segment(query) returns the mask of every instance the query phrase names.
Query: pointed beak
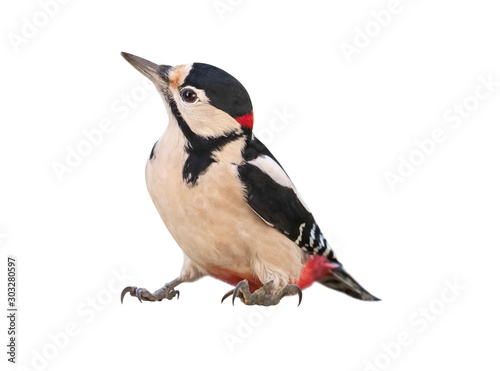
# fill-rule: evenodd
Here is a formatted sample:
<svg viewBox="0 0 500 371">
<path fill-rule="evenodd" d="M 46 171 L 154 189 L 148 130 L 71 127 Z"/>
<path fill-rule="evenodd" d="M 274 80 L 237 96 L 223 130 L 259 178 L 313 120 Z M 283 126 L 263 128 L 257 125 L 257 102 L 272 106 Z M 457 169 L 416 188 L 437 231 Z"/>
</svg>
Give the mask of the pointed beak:
<svg viewBox="0 0 500 371">
<path fill-rule="evenodd" d="M 156 84 L 160 82 L 168 82 L 167 74 L 169 69 L 172 67 L 164 65 L 158 65 L 145 59 L 128 53 L 122 52 L 121 54 L 131 65 L 154 83 Z"/>
</svg>

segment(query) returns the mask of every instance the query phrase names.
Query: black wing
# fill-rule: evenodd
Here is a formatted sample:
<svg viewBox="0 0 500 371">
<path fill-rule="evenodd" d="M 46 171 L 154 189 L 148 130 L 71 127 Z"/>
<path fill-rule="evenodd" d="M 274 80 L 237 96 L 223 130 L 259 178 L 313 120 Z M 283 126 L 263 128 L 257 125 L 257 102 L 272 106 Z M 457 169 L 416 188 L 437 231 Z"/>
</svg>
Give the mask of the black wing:
<svg viewBox="0 0 500 371">
<path fill-rule="evenodd" d="M 254 135 L 246 148 L 244 155 L 245 162 L 238 167 L 240 178 L 246 189 L 246 200 L 250 207 L 267 223 L 285 235 L 307 253 L 327 256 L 329 260 L 336 261 L 335 254 L 324 237 L 312 214 L 300 197 L 295 187 L 277 160 L 265 146 Z"/>
</svg>

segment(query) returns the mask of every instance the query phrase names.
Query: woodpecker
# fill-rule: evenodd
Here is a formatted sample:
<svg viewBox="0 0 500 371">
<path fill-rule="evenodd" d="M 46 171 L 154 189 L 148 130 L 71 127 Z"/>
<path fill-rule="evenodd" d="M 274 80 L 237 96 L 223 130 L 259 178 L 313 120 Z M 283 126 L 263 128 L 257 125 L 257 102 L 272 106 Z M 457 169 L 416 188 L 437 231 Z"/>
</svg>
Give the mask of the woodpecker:
<svg viewBox="0 0 500 371">
<path fill-rule="evenodd" d="M 201 63 L 194 63 L 175 66 L 159 65 L 128 53 L 121 54 L 134 67 L 153 82 L 166 106 L 169 122 L 163 136 L 154 144 L 146 166 L 146 183 L 151 198 L 165 225 L 184 253 L 184 260 L 180 275 L 153 293 L 143 288 L 129 286 L 122 291 L 121 302 L 128 292 L 142 301 L 159 301 L 179 297 L 178 285 L 184 282 L 193 282 L 204 276 L 211 276 L 234 286 L 222 299 L 232 296 L 233 305 L 237 297 L 246 305 L 277 305 L 284 296 L 297 295 L 301 304 L 302 290 L 317 282 L 363 301 L 379 301 L 345 271 L 302 198 L 280 163 L 252 131 L 254 119 L 252 104 L 248 93 L 241 83 L 228 73 L 212 65 Z"/>
</svg>

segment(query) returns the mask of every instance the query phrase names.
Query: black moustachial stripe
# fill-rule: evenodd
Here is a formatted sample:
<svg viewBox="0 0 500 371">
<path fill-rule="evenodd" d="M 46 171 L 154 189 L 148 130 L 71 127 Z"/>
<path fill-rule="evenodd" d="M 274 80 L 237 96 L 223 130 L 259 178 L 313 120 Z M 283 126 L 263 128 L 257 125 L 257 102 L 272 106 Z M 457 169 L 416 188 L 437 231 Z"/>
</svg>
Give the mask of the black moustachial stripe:
<svg viewBox="0 0 500 371">
<path fill-rule="evenodd" d="M 153 158 L 155 155 L 155 148 L 158 142 L 157 140 L 152 148 L 150 155 L 149 160 L 153 159 Z"/>
<path fill-rule="evenodd" d="M 219 150 L 229 143 L 243 136 L 250 134 L 251 130 L 243 127 L 220 137 L 205 137 L 195 134 L 190 128 L 182 116 L 178 108 L 176 103 L 167 90 L 165 94 L 167 95 L 169 104 L 172 111 L 182 132 L 186 138 L 188 143 L 185 149 L 188 154 L 188 157 L 183 168 L 183 179 L 190 185 L 195 185 L 199 177 L 206 172 L 211 164 L 216 161 L 213 155 L 214 152 Z"/>
<path fill-rule="evenodd" d="M 207 171 L 209 166 L 215 161 L 212 157 L 210 153 L 195 151 L 189 153 L 189 155 L 187 159 L 184 164 L 183 171 L 183 179 L 190 185 L 195 185 L 198 179 L 203 173 Z"/>
</svg>

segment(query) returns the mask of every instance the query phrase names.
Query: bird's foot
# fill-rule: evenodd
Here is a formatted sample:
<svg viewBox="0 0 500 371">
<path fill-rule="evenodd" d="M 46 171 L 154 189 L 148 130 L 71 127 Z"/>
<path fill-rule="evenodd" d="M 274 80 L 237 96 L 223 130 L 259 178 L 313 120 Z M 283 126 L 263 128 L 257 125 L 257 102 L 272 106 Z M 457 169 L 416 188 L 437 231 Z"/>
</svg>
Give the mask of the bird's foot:
<svg viewBox="0 0 500 371">
<path fill-rule="evenodd" d="M 298 306 L 300 305 L 302 298 L 302 291 L 300 287 L 293 284 L 289 284 L 276 293 L 272 293 L 271 291 L 273 287 L 273 281 L 268 282 L 262 287 L 256 290 L 252 293 L 249 288 L 248 281 L 244 280 L 239 282 L 235 288 L 224 295 L 221 302 L 222 302 L 228 297 L 232 295 L 232 300 L 233 306 L 236 297 L 240 298 L 243 303 L 247 305 L 261 305 L 266 306 L 277 305 L 283 297 L 298 294 L 299 298 Z"/>
<path fill-rule="evenodd" d="M 161 288 L 157 290 L 152 294 L 146 289 L 142 288 L 138 288 L 134 286 L 129 286 L 123 289 L 121 296 L 121 303 L 128 292 L 132 297 L 137 297 L 140 302 L 145 301 L 160 301 L 164 299 L 172 300 L 176 295 L 178 299 L 180 294 L 175 288 L 180 282 L 177 280 L 175 280 L 166 284 Z"/>
</svg>

